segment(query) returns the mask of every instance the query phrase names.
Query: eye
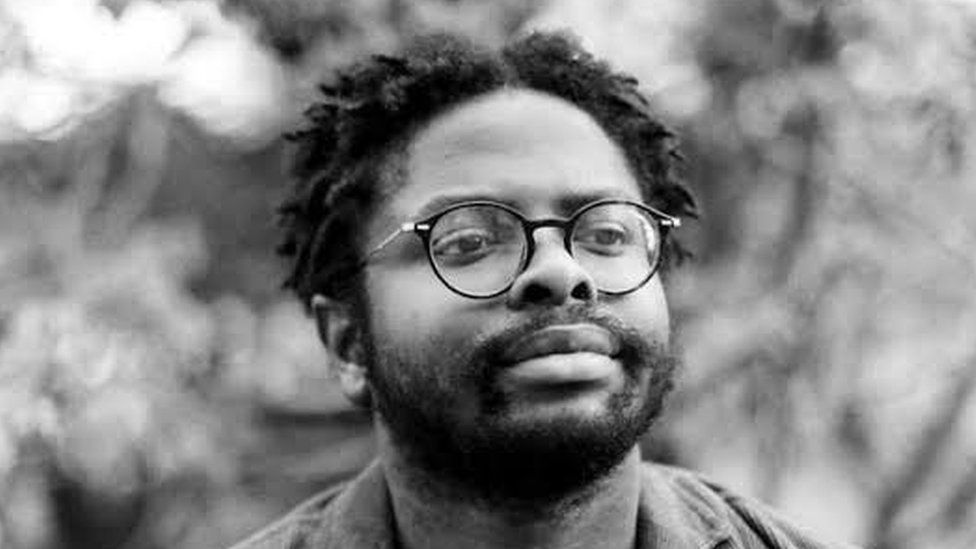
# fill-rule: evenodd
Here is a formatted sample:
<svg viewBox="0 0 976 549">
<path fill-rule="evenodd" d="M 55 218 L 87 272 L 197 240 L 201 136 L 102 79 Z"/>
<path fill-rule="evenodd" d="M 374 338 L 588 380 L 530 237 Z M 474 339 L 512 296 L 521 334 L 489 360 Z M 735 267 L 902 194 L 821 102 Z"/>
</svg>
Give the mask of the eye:
<svg viewBox="0 0 976 549">
<path fill-rule="evenodd" d="M 455 230 L 437 237 L 431 244 L 431 250 L 434 256 L 447 261 L 458 262 L 473 262 L 491 253 L 493 249 L 499 242 L 496 234 L 486 229 L 469 228 Z"/>
<path fill-rule="evenodd" d="M 588 251 L 608 255 L 621 253 L 622 249 L 632 242 L 631 234 L 627 227 L 620 223 L 604 221 L 606 222 L 591 223 L 577 229 L 573 237 L 574 242 Z"/>
</svg>

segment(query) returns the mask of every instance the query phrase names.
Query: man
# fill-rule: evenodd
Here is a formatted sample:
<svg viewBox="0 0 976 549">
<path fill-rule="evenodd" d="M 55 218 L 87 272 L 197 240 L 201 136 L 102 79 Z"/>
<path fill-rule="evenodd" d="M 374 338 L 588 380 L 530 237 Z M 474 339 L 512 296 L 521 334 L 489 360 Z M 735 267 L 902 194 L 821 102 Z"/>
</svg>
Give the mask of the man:
<svg viewBox="0 0 976 549">
<path fill-rule="evenodd" d="M 693 199 L 671 171 L 676 157 L 670 133 L 653 117 L 633 78 L 612 71 L 564 35 L 536 33 L 494 53 L 447 35 L 418 39 L 399 57 L 377 56 L 346 71 L 309 112 L 310 126 L 294 135 L 296 189 L 283 208 L 287 239 L 281 251 L 294 259 L 289 284 L 313 312 L 325 345 L 340 358 L 339 381 L 348 398 L 374 410 L 379 459 L 352 481 L 309 502 L 237 548 L 599 548 L 824 547 L 759 507 L 683 470 L 642 463 L 637 442 L 661 410 L 677 361 L 669 352 L 669 315 L 659 275 L 683 252 L 672 236 L 682 217 L 694 214 Z"/>
</svg>

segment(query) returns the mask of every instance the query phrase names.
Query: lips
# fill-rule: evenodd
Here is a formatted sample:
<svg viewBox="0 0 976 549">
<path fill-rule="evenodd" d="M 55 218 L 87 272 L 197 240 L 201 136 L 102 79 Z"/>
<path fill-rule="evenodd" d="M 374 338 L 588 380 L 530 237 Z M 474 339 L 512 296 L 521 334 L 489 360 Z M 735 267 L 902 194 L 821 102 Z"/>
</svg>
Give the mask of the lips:
<svg viewBox="0 0 976 549">
<path fill-rule="evenodd" d="M 612 332 L 593 324 L 571 324 L 547 327 L 533 332 L 518 339 L 501 354 L 503 362 L 511 365 L 537 358 L 551 355 L 579 353 L 591 353 L 613 357 L 620 351 L 620 341 Z"/>
</svg>

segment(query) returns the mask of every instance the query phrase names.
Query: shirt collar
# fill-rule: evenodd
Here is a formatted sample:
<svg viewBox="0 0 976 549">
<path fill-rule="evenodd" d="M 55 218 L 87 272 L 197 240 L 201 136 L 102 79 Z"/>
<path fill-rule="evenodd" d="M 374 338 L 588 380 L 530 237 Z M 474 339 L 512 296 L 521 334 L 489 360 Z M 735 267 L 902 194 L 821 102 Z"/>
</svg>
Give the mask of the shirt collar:
<svg viewBox="0 0 976 549">
<path fill-rule="evenodd" d="M 309 541 L 308 548 L 377 549 L 393 549 L 397 547 L 396 532 L 387 484 L 379 461 L 374 461 L 343 490 L 329 505 L 322 518 L 322 527 L 318 529 Z"/>
<path fill-rule="evenodd" d="M 706 549 L 716 547 L 731 536 L 726 522 L 718 516 L 695 481 L 664 467 L 648 464 L 641 464 L 641 486 L 638 512 L 636 549 Z M 375 460 L 328 506 L 322 518 L 321 526 L 311 537 L 309 547 L 356 549 L 393 549 L 397 548 L 395 524 L 387 484 L 381 465 Z"/>
<path fill-rule="evenodd" d="M 638 515 L 637 549 L 715 548 L 732 537 L 727 522 L 715 512 L 713 503 L 708 501 L 700 482 L 677 470 L 647 463 L 641 465 L 641 486 Z"/>
</svg>

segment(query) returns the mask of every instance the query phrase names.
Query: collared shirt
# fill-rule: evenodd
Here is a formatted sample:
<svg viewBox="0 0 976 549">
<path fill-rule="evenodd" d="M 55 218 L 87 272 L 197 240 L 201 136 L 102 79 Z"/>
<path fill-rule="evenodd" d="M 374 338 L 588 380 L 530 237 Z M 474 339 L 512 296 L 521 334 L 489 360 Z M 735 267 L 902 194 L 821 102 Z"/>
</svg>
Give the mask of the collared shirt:
<svg viewBox="0 0 976 549">
<path fill-rule="evenodd" d="M 641 486 L 638 514 L 636 549 L 851 549 L 852 546 L 820 541 L 787 522 L 757 502 L 736 495 L 690 471 L 646 463 L 641 466 Z M 396 530 L 386 482 L 381 466 L 375 461 L 351 482 L 318 495 L 300 506 L 280 520 L 231 549 L 397 549 Z"/>
</svg>

